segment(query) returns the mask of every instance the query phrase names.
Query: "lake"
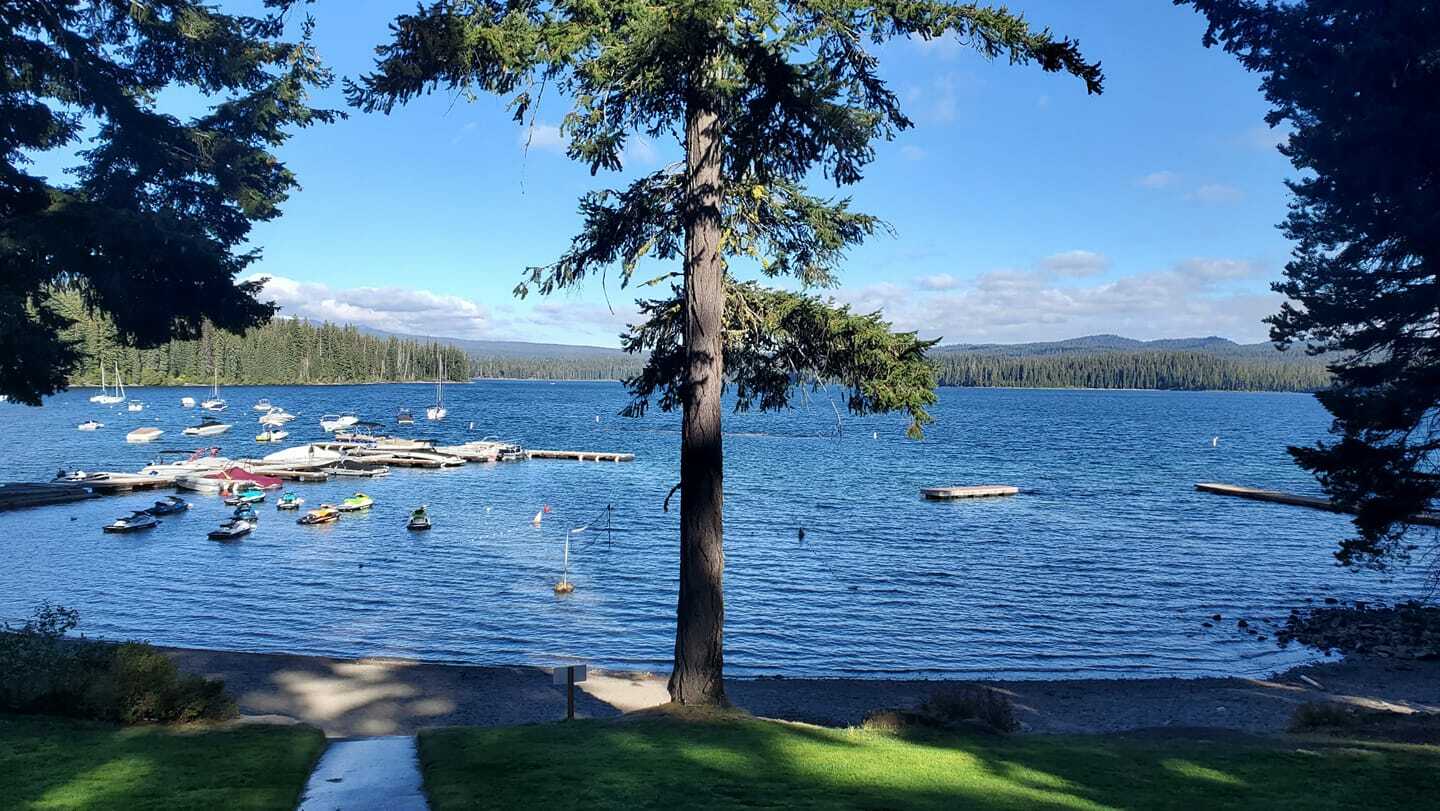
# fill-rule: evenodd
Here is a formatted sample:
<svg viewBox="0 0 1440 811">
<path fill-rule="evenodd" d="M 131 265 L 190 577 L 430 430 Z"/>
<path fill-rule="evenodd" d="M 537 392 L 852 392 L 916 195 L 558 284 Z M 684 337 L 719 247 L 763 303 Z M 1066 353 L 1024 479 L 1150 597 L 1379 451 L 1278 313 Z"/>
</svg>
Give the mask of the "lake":
<svg viewBox="0 0 1440 811">
<path fill-rule="evenodd" d="M 1350 527 L 1344 516 L 1197 493 L 1193 483 L 1206 480 L 1318 493 L 1284 448 L 1323 437 L 1329 418 L 1310 396 L 1291 394 L 1053 390 L 943 389 L 925 441 L 907 440 L 901 416 L 845 417 L 841 435 L 825 390 L 788 413 L 727 415 L 727 667 L 734 674 L 1044 678 L 1262 674 L 1318 656 L 1239 633 L 1234 618 L 1277 619 L 1308 597 L 1383 599 L 1419 593 L 1420 574 L 1351 573 L 1336 567 L 1331 552 Z M 442 471 L 397 470 L 384 479 L 293 486 L 311 507 L 364 489 L 377 506 L 328 526 L 304 528 L 266 502 L 256 532 L 236 544 L 213 543 L 204 536 L 228 511 L 216 497 L 185 493 L 195 508 L 142 535 L 102 535 L 101 524 L 157 498 L 149 492 L 0 514 L 0 619 L 19 620 L 44 598 L 79 609 L 87 635 L 195 647 L 350 656 L 379 655 L 481 664 L 546 664 L 577 657 L 601 666 L 665 670 L 671 654 L 677 570 L 678 496 L 667 514 L 661 506 L 678 477 L 678 414 L 617 417 L 626 397 L 618 383 L 484 381 L 447 387 L 448 420 L 394 433 L 453 442 L 495 434 L 530 447 L 635 452 L 635 463 L 519 462 Z M 179 436 L 199 415 L 179 402 L 202 389 L 134 389 L 147 408 L 140 414 L 87 402 L 93 390 L 68 391 L 38 409 L 0 404 L 0 480 L 47 481 L 58 468 L 136 471 L 160 449 L 218 444 L 229 457 L 262 456 L 252 404 L 263 396 L 297 414 L 290 443 L 321 438 L 320 415 L 345 409 L 390 425 L 402 405 L 422 415 L 433 387 L 418 385 L 225 388 L 233 432 L 204 442 Z M 921 485 L 1017 484 L 1016 497 L 955 502 L 924 502 Z M 591 523 L 571 538 L 571 596 L 555 597 L 567 531 Z M 436 525 L 428 534 L 405 531 L 407 513 L 425 502 Z M 123 434 L 143 424 L 168 432 L 152 445 L 126 445 Z M 107 424 L 92 434 L 74 428 L 92 416 Z M 1213 629 L 1200 624 L 1216 612 L 1226 618 Z M 541 529 L 530 519 L 548 504 Z"/>
</svg>

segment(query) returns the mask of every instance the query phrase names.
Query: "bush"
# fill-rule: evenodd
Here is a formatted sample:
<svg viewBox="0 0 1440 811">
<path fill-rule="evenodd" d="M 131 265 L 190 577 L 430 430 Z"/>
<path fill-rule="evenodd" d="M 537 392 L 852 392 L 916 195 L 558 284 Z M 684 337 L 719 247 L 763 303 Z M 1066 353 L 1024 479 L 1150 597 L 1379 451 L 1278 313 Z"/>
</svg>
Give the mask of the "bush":
<svg viewBox="0 0 1440 811">
<path fill-rule="evenodd" d="M 18 628 L 6 625 L 0 632 L 0 711 L 59 715 L 129 724 L 150 723 L 174 723 L 231 718 L 237 713 L 234 702 L 225 695 L 223 682 L 179 673 L 171 661 L 147 643 L 112 644 L 65 636 L 78 625 L 79 617 L 76 611 L 46 603 L 36 610 L 33 618 Z"/>
</svg>

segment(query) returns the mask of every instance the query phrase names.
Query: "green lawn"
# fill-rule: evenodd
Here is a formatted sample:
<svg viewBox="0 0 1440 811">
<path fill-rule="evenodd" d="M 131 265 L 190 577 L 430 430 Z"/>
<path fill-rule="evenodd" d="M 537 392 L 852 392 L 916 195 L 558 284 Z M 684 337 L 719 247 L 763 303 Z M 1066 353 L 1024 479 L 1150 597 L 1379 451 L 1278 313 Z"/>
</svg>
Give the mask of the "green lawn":
<svg viewBox="0 0 1440 811">
<path fill-rule="evenodd" d="M 930 733 L 905 735 L 859 730 L 838 730 L 737 718 L 691 722 L 651 717 L 644 720 L 586 721 L 496 729 L 450 728 L 421 734 L 420 755 L 432 807 L 438 810 L 481 807 L 563 809 L 718 807 L 727 808 L 1176 808 L 1419 808 L 1434 802 L 1433 779 L 1440 764 L 1440 748 L 1302 739 L 1157 740 L 1122 737 L 1000 737 Z"/>
<path fill-rule="evenodd" d="M 324 747 L 323 733 L 308 727 L 244 727 L 222 731 L 115 726 L 42 717 L 0 716 L 0 809 L 205 809 L 211 811 L 238 809 L 294 809 L 310 771 Z"/>
</svg>

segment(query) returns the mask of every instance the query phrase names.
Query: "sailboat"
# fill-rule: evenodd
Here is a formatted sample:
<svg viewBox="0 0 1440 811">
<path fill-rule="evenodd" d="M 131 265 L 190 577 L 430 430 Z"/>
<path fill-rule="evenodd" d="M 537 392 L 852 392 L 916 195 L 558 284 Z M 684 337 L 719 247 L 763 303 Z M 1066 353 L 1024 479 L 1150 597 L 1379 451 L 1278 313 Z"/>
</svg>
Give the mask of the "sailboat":
<svg viewBox="0 0 1440 811">
<path fill-rule="evenodd" d="M 434 421 L 438 421 L 444 419 L 448 412 L 444 405 L 443 392 L 443 384 L 445 376 L 443 354 L 439 359 L 439 375 L 437 379 L 436 398 L 436 402 L 434 406 L 427 408 L 426 413 L 427 420 Z"/>
<path fill-rule="evenodd" d="M 100 368 L 101 374 L 101 393 L 90 398 L 92 403 L 112 405 L 126 401 L 122 380 L 116 362 L 115 366 L 116 388 L 112 393 L 108 391 L 105 380 L 103 363 Z"/>
<path fill-rule="evenodd" d="M 574 584 L 568 580 L 568 566 L 570 543 L 570 536 L 578 530 L 571 530 L 566 533 L 564 547 L 564 567 L 562 571 L 562 577 L 559 582 L 554 585 L 554 592 L 558 595 L 565 595 L 574 592 Z"/>
<path fill-rule="evenodd" d="M 228 407 L 226 401 L 218 396 L 218 365 L 214 369 L 214 379 L 211 397 L 200 403 L 200 408 L 211 411 L 224 411 Z"/>
</svg>

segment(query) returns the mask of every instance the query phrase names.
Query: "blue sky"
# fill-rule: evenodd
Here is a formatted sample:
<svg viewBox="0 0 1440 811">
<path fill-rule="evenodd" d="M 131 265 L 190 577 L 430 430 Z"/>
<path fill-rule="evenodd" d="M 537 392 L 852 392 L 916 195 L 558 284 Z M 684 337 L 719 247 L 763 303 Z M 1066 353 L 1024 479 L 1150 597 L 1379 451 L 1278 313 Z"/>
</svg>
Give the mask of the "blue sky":
<svg viewBox="0 0 1440 811">
<path fill-rule="evenodd" d="M 1018 1 L 1031 21 L 1078 39 L 1089 57 L 1104 61 L 1106 94 L 1088 97 L 1078 79 L 992 62 L 950 43 L 893 42 L 882 53 L 887 74 L 918 126 L 882 148 L 863 183 L 850 189 L 858 207 L 887 219 L 897 231 L 852 252 L 834 297 L 866 309 L 881 309 L 899 326 L 955 342 L 1049 340 L 1105 331 L 1149 339 L 1216 334 L 1245 342 L 1264 339 L 1263 317 L 1279 305 L 1267 285 L 1278 277 L 1289 247 L 1274 226 L 1284 215 L 1288 163 L 1273 149 L 1278 138 L 1265 127 L 1258 81 L 1222 52 L 1202 48 L 1203 18 L 1162 0 Z M 528 153 L 522 131 L 494 97 L 471 101 L 443 91 L 386 116 L 354 113 L 347 122 L 299 132 L 281 152 L 304 186 L 286 205 L 284 218 L 255 228 L 253 240 L 265 253 L 255 272 L 275 277 L 266 290 L 289 313 L 425 334 L 616 345 L 619 328 L 633 314 L 632 293 L 610 286 L 609 303 L 597 282 L 576 293 L 517 301 L 510 294 L 524 267 L 556 258 L 576 226 L 575 200 L 587 189 L 620 184 L 626 175 L 595 178 L 565 158 L 556 125 L 566 109 L 553 95 L 542 104 Z M 322 0 L 313 6 L 319 51 L 341 76 L 363 73 L 394 14 L 414 8 L 408 0 Z M 639 142 L 627 153 L 627 173 L 651 170 L 677 156 L 673 142 Z M 338 86 L 321 99 L 340 105 Z"/>
</svg>

